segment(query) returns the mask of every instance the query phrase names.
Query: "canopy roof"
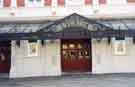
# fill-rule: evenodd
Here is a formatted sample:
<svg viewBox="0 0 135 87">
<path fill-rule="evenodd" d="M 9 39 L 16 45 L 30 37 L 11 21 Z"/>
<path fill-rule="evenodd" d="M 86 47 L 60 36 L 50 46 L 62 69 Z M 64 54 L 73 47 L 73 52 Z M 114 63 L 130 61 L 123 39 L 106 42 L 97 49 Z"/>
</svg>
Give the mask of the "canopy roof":
<svg viewBox="0 0 135 87">
<path fill-rule="evenodd" d="M 135 35 L 135 19 L 113 19 L 105 20 L 97 19 L 93 20 L 74 13 L 62 19 L 54 21 L 38 21 L 32 22 L 34 21 L 28 22 L 0 22 L 0 40 L 17 40 L 36 39 L 54 39 L 61 38 L 59 39 L 74 38 L 93 38 L 112 37 L 120 37 L 118 36 L 127 37 L 134 37 Z"/>
<path fill-rule="evenodd" d="M 43 27 L 45 27 L 54 22 L 48 21 L 39 22 L 35 22 L 29 21 L 31 22 L 0 22 L 0 33 L 30 33 L 35 32 L 42 28 Z"/>
<path fill-rule="evenodd" d="M 42 28 L 39 30 L 37 31 L 40 32 L 60 32 L 66 30 L 68 28 L 79 27 L 83 29 L 83 28 L 89 30 L 90 31 L 105 30 L 109 30 L 112 28 L 110 27 L 109 27 L 95 20 L 92 20 L 82 16 L 75 13 L 71 15 L 59 20 L 54 21 L 53 23 L 47 26 Z"/>
<path fill-rule="evenodd" d="M 96 20 L 99 22 L 107 26 L 112 28 L 112 29 L 116 30 L 120 29 L 121 30 L 130 30 L 130 29 L 134 30 L 135 28 L 135 19 L 111 19 L 107 20 Z"/>
</svg>

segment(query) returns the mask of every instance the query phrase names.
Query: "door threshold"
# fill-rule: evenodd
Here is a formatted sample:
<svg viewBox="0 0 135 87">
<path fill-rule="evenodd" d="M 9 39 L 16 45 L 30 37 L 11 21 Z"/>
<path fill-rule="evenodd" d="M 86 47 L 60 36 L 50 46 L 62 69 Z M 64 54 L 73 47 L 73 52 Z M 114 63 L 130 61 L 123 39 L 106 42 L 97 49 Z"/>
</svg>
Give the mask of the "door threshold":
<svg viewBox="0 0 135 87">
<path fill-rule="evenodd" d="M 62 75 L 83 75 L 92 74 L 92 72 L 62 72 Z"/>
<path fill-rule="evenodd" d="M 0 73 L 0 79 L 3 78 L 9 78 L 9 73 Z"/>
</svg>

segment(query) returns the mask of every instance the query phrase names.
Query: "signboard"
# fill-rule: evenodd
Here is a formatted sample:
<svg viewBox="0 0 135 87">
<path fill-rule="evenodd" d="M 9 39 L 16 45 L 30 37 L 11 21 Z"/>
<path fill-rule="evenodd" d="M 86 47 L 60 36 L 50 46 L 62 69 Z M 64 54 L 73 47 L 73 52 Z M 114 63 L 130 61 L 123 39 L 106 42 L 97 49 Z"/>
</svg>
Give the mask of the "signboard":
<svg viewBox="0 0 135 87">
<path fill-rule="evenodd" d="M 106 28 L 106 27 L 92 20 L 90 20 L 77 14 L 73 14 L 69 16 L 68 16 L 65 18 L 61 20 L 56 21 L 52 24 L 46 27 L 45 29 L 41 30 L 41 32 L 59 32 L 64 30 L 65 29 L 70 29 L 74 27 L 78 27 L 86 29 L 90 31 L 105 30 Z"/>
</svg>

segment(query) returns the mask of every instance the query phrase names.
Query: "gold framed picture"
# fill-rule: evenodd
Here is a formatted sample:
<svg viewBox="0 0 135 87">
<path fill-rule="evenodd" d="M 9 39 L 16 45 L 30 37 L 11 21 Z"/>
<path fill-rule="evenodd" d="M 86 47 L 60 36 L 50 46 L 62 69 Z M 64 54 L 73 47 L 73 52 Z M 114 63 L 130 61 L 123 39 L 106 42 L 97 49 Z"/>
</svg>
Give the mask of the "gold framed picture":
<svg viewBox="0 0 135 87">
<path fill-rule="evenodd" d="M 28 56 L 38 56 L 38 42 L 28 42 Z"/>
<path fill-rule="evenodd" d="M 125 40 L 115 40 L 114 44 L 113 45 L 113 50 L 115 55 L 125 55 L 126 53 L 126 44 Z"/>
</svg>

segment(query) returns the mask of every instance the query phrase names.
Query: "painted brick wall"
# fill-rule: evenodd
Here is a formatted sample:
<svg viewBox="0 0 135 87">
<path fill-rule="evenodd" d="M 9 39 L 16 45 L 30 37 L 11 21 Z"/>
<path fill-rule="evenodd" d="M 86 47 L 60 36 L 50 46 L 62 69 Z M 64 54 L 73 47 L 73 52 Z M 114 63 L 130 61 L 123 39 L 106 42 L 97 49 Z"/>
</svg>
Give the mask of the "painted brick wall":
<svg viewBox="0 0 135 87">
<path fill-rule="evenodd" d="M 126 54 L 124 55 L 115 55 L 113 51 L 113 45 L 114 39 L 112 39 L 112 43 L 110 44 L 107 43 L 107 39 L 105 39 L 100 42 L 97 42 L 94 38 L 92 41 L 92 54 L 93 68 L 92 72 L 95 73 L 99 74 L 108 73 L 130 73 L 134 72 L 135 74 L 135 66 L 134 68 L 135 64 L 134 62 L 135 60 L 134 56 L 135 57 L 134 49 L 135 51 L 135 46 L 132 41 L 132 38 L 126 38 Z"/>
<path fill-rule="evenodd" d="M 28 49 L 27 48 L 27 42 L 28 41 L 25 40 L 21 41 L 21 43 L 20 47 L 16 45 L 15 41 L 12 41 L 12 50 L 11 59 L 11 63 L 10 78 L 14 78 L 27 77 L 46 76 L 56 76 L 61 75 L 61 68 L 60 47 L 60 40 L 56 40 L 52 43 L 48 40 L 49 41 L 44 41 L 44 45 L 39 44 L 39 55 L 37 56 L 29 57 L 27 53 Z"/>
</svg>

